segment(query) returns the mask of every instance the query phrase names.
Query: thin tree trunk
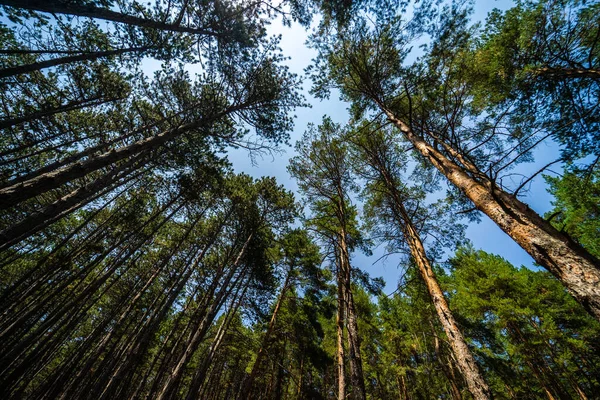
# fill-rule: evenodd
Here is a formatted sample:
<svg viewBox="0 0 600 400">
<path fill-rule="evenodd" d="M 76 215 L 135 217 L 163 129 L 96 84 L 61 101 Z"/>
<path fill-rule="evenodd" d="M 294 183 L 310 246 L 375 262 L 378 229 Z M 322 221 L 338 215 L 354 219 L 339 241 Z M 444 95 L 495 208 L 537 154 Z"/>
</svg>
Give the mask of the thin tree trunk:
<svg viewBox="0 0 600 400">
<path fill-rule="evenodd" d="M 182 26 L 178 24 L 172 24 L 134 16 L 117 12 L 104 8 L 98 7 L 91 5 L 85 5 L 63 0 L 52 1 L 42 0 L 0 0 L 0 4 L 13 7 L 56 14 L 66 14 L 106 20 L 130 25 L 161 30 L 185 33 L 197 34 L 211 36 L 219 36 L 215 32 L 205 29 Z"/>
<path fill-rule="evenodd" d="M 241 109 L 245 105 L 231 106 L 229 109 L 214 116 L 179 126 L 148 138 L 142 139 L 129 145 L 112 150 L 96 156 L 91 156 L 87 159 L 58 169 L 19 183 L 0 189 L 0 209 L 10 208 L 19 203 L 59 187 L 68 182 L 132 156 L 153 150 L 190 130 L 206 125 L 223 116 Z"/>
<path fill-rule="evenodd" d="M 344 325 L 345 313 L 344 294 L 342 276 L 341 266 L 338 266 L 338 291 L 336 323 L 337 332 L 336 345 L 336 366 L 338 389 L 338 400 L 346 399 L 345 367 L 344 340 Z"/>
<path fill-rule="evenodd" d="M 530 254 L 537 263 L 543 266 L 562 282 L 573 296 L 591 315 L 600 321 L 600 261 L 564 234 L 560 232 L 522 202 L 499 188 L 490 181 L 480 182 L 469 175 L 464 168 L 450 160 L 412 131 L 409 126 L 399 119 L 381 103 L 378 103 L 388 118 L 414 146 L 417 151 L 427 159 L 474 203 L 476 207 L 487 215 L 505 232 Z M 470 171 L 481 176 L 481 171 Z"/>
<path fill-rule="evenodd" d="M 442 326 L 447 336 L 458 366 L 466 381 L 469 389 L 475 399 L 482 400 L 491 398 L 491 392 L 480 371 L 471 352 L 466 343 L 450 310 L 425 251 L 423 244 L 403 203 L 403 199 L 397 187 L 397 183 L 382 158 L 381 149 L 362 146 L 368 154 L 368 161 L 372 168 L 379 173 L 387 190 L 395 220 L 399 226 L 410 249 L 412 257 L 417 265 L 420 274 L 427 288 Z"/>
<path fill-rule="evenodd" d="M 342 246 L 341 257 L 341 261 L 344 265 L 344 289 L 346 306 L 349 355 L 349 359 L 351 375 L 351 382 L 353 389 L 349 396 L 353 399 L 362 400 L 366 400 L 366 390 L 364 382 L 364 376 L 362 366 L 362 360 L 360 350 L 360 336 L 358 330 L 357 318 L 356 313 L 351 285 L 351 267 L 349 261 L 348 251 L 345 239 L 342 238 L 341 242 Z"/>
<path fill-rule="evenodd" d="M 262 364 L 271 335 L 275 327 L 278 312 L 284 299 L 288 289 L 292 273 L 291 267 L 288 272 L 279 297 L 273 312 L 266 332 L 261 345 L 257 353 L 257 356 L 251 371 L 244 383 L 240 392 L 239 398 L 245 397 L 247 399 L 251 400 L 251 391 L 254 380 Z"/>
<path fill-rule="evenodd" d="M 458 366 L 462 373 L 467 383 L 469 390 L 475 399 L 482 400 L 491 398 L 491 392 L 480 371 L 475 360 L 462 335 L 451 312 L 429 261 L 427 257 L 422 243 L 407 213 L 402 204 L 396 204 L 403 218 L 402 226 L 414 260 L 425 283 L 443 328 L 447 336 Z"/>
<path fill-rule="evenodd" d="M 584 68 L 576 68 L 554 67 L 542 67 L 540 68 L 536 68 L 531 71 L 534 75 L 539 76 L 546 76 L 564 78 L 568 79 L 579 78 L 585 78 L 600 79 L 600 70 Z"/>
<path fill-rule="evenodd" d="M 89 98 L 83 100 L 73 101 L 51 108 L 30 113 L 19 117 L 1 120 L 0 123 L 0 129 L 6 129 L 23 123 L 32 121 L 57 114 L 76 110 L 88 107 L 92 107 L 123 99 L 124 97 L 107 98 L 105 99 L 100 95 Z M 4 156 L 13 153 L 13 151 L 5 151 L 0 154 L 0 156 Z"/>
<path fill-rule="evenodd" d="M 142 47 L 135 47 L 104 51 L 100 51 L 64 57 L 60 57 L 48 60 L 22 65 L 0 69 L 0 79 L 10 77 L 16 75 L 37 71 L 48 68 L 81 61 L 92 61 L 101 58 L 114 56 L 128 53 L 141 52 L 148 50 L 151 46 L 146 46 Z"/>
</svg>

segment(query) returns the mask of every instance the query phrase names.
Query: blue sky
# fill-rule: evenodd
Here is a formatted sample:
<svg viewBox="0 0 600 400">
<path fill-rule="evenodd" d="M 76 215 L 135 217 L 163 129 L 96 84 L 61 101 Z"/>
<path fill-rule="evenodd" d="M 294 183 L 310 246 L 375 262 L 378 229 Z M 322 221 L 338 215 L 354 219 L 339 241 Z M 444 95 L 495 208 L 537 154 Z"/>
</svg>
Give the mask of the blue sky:
<svg viewBox="0 0 600 400">
<path fill-rule="evenodd" d="M 501 255 L 516 266 L 523 265 L 533 267 L 532 258 L 483 214 L 481 224 L 471 224 L 467 230 L 467 236 L 476 248 Z M 293 147 L 284 147 L 284 153 L 257 159 L 254 166 L 245 151 L 232 151 L 229 156 L 236 172 L 244 172 L 256 177 L 265 176 L 273 176 L 288 189 L 297 192 L 297 187 L 294 180 L 290 178 L 286 170 L 289 158 L 294 157 Z M 348 118 L 347 108 L 348 104 L 338 100 L 334 93 L 329 100 L 319 100 L 312 97 L 308 92 L 310 80 L 304 79 L 304 94 L 312 107 L 296 110 L 295 128 L 291 135 L 291 145 L 299 139 L 309 123 L 319 124 L 324 115 L 328 115 L 336 122 L 344 124 Z M 281 34 L 281 49 L 290 58 L 287 63 L 292 71 L 303 77 L 304 70 L 310 63 L 316 52 L 305 45 L 309 32 L 297 24 L 287 27 L 276 21 L 269 28 L 270 34 Z M 385 253 L 381 245 L 370 258 L 358 253 L 353 256 L 353 265 L 366 271 L 373 277 L 382 276 L 387 284 L 385 291 L 389 293 L 395 290 L 398 279 L 402 272 L 398 267 L 398 258 L 391 257 L 386 261 L 375 262 Z M 547 192 L 543 178 L 539 176 L 534 180 L 528 193 L 523 199 L 533 209 L 542 214 L 551 208 L 551 197 Z M 558 151 L 556 146 L 542 144 L 535 154 L 535 162 L 519 166 L 518 171 L 526 175 L 538 169 L 549 161 L 555 159 Z M 475 1 L 474 21 L 483 21 L 488 12 L 495 8 L 505 9 L 510 7 L 514 2 L 505 0 L 489 1 Z"/>
</svg>

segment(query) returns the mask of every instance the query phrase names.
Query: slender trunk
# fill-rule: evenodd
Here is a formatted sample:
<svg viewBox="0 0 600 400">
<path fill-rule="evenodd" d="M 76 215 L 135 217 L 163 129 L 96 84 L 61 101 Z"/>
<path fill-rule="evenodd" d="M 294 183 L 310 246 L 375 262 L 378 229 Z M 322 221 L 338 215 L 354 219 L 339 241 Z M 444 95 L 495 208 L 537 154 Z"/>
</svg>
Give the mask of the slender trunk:
<svg viewBox="0 0 600 400">
<path fill-rule="evenodd" d="M 443 328 L 447 336 L 458 366 L 467 382 L 467 386 L 475 399 L 482 400 L 491 398 L 491 392 L 481 373 L 469 348 L 451 312 L 429 261 L 426 256 L 425 250 L 421 241 L 414 227 L 402 205 L 397 205 L 399 208 L 404 220 L 402 221 L 406 239 L 409 245 L 414 260 L 425 283 Z"/>
<path fill-rule="evenodd" d="M 117 368 L 111 377 L 109 382 L 103 386 L 102 396 L 108 394 L 108 398 L 115 397 L 110 395 L 110 388 L 113 381 L 121 381 L 121 371 L 135 370 L 141 362 L 141 358 L 147 351 L 150 345 L 151 339 L 158 329 L 160 324 L 170 309 L 194 270 L 196 270 L 206 254 L 216 240 L 216 235 L 213 235 L 214 239 L 203 248 L 200 252 L 196 252 L 186 265 L 179 281 L 174 284 L 174 289 L 170 290 L 165 302 L 161 307 L 148 318 L 149 324 L 145 327 L 139 327 L 138 332 L 139 340 L 130 340 L 128 345 L 120 356 L 125 360 L 117 363 Z"/>
<path fill-rule="evenodd" d="M 585 68 L 576 68 L 554 67 L 539 67 L 541 68 L 536 68 L 531 71 L 534 75 L 539 76 L 546 76 L 562 78 L 567 79 L 579 78 L 583 78 L 600 79 L 600 70 Z"/>
<path fill-rule="evenodd" d="M 34 112 L 19 117 L 1 120 L 0 123 L 0 129 L 6 129 L 26 122 L 30 122 L 36 120 L 46 117 L 58 114 L 81 109 L 84 108 L 97 106 L 122 99 L 124 98 L 120 96 L 112 98 L 104 98 L 99 95 L 82 100 L 72 101 L 55 107 Z M 0 156 L 4 156 L 15 152 L 10 150 L 0 153 Z"/>
<path fill-rule="evenodd" d="M 0 79 L 10 77 L 16 75 L 37 71 L 48 68 L 81 61 L 93 61 L 100 58 L 115 56 L 130 53 L 140 52 L 141 53 L 149 49 L 151 46 L 146 46 L 142 47 L 135 47 L 112 50 L 104 51 L 99 51 L 70 56 L 56 58 L 43 61 L 1 69 L 0 70 Z"/>
<path fill-rule="evenodd" d="M 57 14 L 67 14 L 105 20 L 120 23 L 136 26 L 161 30 L 212 36 L 219 36 L 214 32 L 206 29 L 182 26 L 178 24 L 172 24 L 134 16 L 117 12 L 104 8 L 62 0 L 55 1 L 37 0 L 0 0 L 0 4 L 7 5 L 12 7 L 38 11 Z"/>
<path fill-rule="evenodd" d="M 129 145 L 118 148 L 96 156 L 91 156 L 85 160 L 71 164 L 28 180 L 0 189 L 0 209 L 10 208 L 19 203 L 59 187 L 68 182 L 132 156 L 151 151 L 176 138 L 188 131 L 208 124 L 217 119 L 245 107 L 242 105 L 230 107 L 225 111 L 213 116 L 164 131 L 159 134 L 140 140 Z"/>
<path fill-rule="evenodd" d="M 419 272 L 427 288 L 442 326 L 447 336 L 458 366 L 466 381 L 469 389 L 475 399 L 491 399 L 491 392 L 481 373 L 469 348 L 450 310 L 425 251 L 423 244 L 403 203 L 403 199 L 395 181 L 385 163 L 379 157 L 377 149 L 368 149 L 370 157 L 369 161 L 371 165 L 380 175 L 386 188 L 392 204 L 392 209 L 396 222 L 399 226 L 410 249 L 413 258 L 418 267 Z"/>
<path fill-rule="evenodd" d="M 337 205 L 341 228 L 339 234 L 339 260 L 342 282 L 344 303 L 346 315 L 350 371 L 352 391 L 349 395 L 352 399 L 361 400 L 366 400 L 366 393 L 360 348 L 360 340 L 351 284 L 351 269 L 346 227 L 347 216 L 346 207 L 344 202 L 343 189 L 339 184 L 337 187 L 339 202 Z"/>
<path fill-rule="evenodd" d="M 140 163 L 144 159 L 134 158 L 84 186 L 64 196 L 37 212 L 30 215 L 21 221 L 6 229 L 0 232 L 0 250 L 7 248 L 16 244 L 39 232 L 54 222 L 84 206 L 101 195 L 105 193 L 106 189 L 114 189 L 113 184 L 142 166 Z M 124 184 L 131 179 L 128 179 L 124 182 L 120 182 L 119 186 Z"/>
<path fill-rule="evenodd" d="M 148 124 L 134 130 L 113 138 L 106 142 L 102 142 L 91 147 L 86 147 L 83 142 L 86 140 L 93 139 L 102 135 L 98 134 L 75 139 L 60 143 L 48 148 L 41 149 L 32 153 L 22 155 L 6 161 L 4 164 L 11 165 L 17 161 L 40 155 L 60 148 L 70 146 L 77 143 L 81 143 L 80 147 L 85 147 L 82 151 L 76 153 L 59 160 L 53 162 L 26 174 L 18 175 L 6 183 L 0 190 L 8 187 L 17 186 L 18 183 L 29 181 L 74 163 L 86 157 L 92 157 L 96 153 L 107 150 L 112 144 L 121 143 L 137 134 L 141 134 L 158 125 L 169 120 L 169 118 L 165 118 Z M 34 144 L 41 143 L 62 135 L 58 134 L 52 137 L 43 139 Z"/>
<path fill-rule="evenodd" d="M 91 53 L 90 51 L 78 50 L 60 50 L 56 49 L 52 50 L 27 49 L 0 49 L 0 55 L 17 55 L 40 54 L 76 54 Z"/>
<path fill-rule="evenodd" d="M 505 232 L 530 254 L 537 263 L 543 266 L 562 282 L 573 296 L 591 315 L 600 321 L 600 261 L 564 234 L 560 232 L 522 202 L 499 188 L 490 181 L 481 182 L 471 177 L 464 168 L 449 159 L 417 135 L 402 121 L 380 103 L 389 120 L 398 127 L 419 153 L 427 159 L 472 201 L 476 207 L 487 215 Z M 470 171 L 479 175 L 480 171 Z"/>
<path fill-rule="evenodd" d="M 343 286 L 341 266 L 338 266 L 338 291 L 336 323 L 337 332 L 336 345 L 336 366 L 338 389 L 338 400 L 346 399 L 345 367 L 344 366 L 345 362 L 344 345 L 344 320 L 345 316 L 344 291 Z"/>
<path fill-rule="evenodd" d="M 251 400 L 251 391 L 254 380 L 262 364 L 271 335 L 275 327 L 276 318 L 286 293 L 289 288 L 290 278 L 291 280 L 292 268 L 288 272 L 279 297 L 273 312 L 266 332 L 261 345 L 257 353 L 256 359 L 251 371 L 243 385 L 238 398 L 244 397 Z"/>
</svg>

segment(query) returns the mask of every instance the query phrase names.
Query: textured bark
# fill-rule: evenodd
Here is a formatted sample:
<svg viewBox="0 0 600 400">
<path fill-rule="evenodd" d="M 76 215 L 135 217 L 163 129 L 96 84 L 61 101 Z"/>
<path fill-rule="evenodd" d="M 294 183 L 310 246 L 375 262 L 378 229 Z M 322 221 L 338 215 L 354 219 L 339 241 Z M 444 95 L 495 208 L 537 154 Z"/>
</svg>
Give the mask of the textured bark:
<svg viewBox="0 0 600 400">
<path fill-rule="evenodd" d="M 347 323 L 348 339 L 348 352 L 350 368 L 350 376 L 353 391 L 349 394 L 350 398 L 358 400 L 366 400 L 366 393 L 360 348 L 360 338 L 358 330 L 356 311 L 355 309 L 351 285 L 351 269 L 345 229 L 342 229 L 340 236 L 340 258 L 339 262 L 342 273 L 342 281 Z"/>
<path fill-rule="evenodd" d="M 98 197 L 98 193 L 103 194 L 106 189 L 109 188 L 122 177 L 126 176 L 142 165 L 133 166 L 139 160 L 133 159 L 101 177 L 74 191 L 64 196 L 37 212 L 30 215 L 21 221 L 6 229 L 0 232 L 0 250 L 10 247 L 39 232 L 52 223 L 87 204 Z"/>
<path fill-rule="evenodd" d="M 427 256 L 422 242 L 409 214 L 404 206 L 402 196 L 398 189 L 398 185 L 384 161 L 385 154 L 381 154 L 380 149 L 362 146 L 367 153 L 368 161 L 372 168 L 378 172 L 386 188 L 389 197 L 394 218 L 399 226 L 410 249 L 412 257 L 417 265 L 420 274 L 426 286 L 441 324 L 448 338 L 449 343 L 455 357 L 458 367 L 465 379 L 468 387 L 474 398 L 478 400 L 491 399 L 491 392 L 481 373 L 469 348 L 452 314 Z M 455 389 L 453 394 L 456 398 Z"/>
<path fill-rule="evenodd" d="M 266 349 L 269 343 L 270 338 L 274 329 L 280 307 L 290 286 L 290 281 L 292 273 L 292 268 L 287 273 L 285 281 L 281 290 L 280 295 L 276 304 L 260 347 L 257 353 L 256 359 L 250 373 L 244 382 L 238 398 L 244 398 L 251 400 L 251 391 L 254 380 L 261 366 L 266 353 Z"/>
<path fill-rule="evenodd" d="M 576 68 L 554 67 L 543 67 L 539 68 L 536 68 L 531 71 L 538 76 L 546 76 L 563 78 L 567 79 L 580 78 L 585 78 L 600 79 L 600 70 L 584 68 Z"/>
<path fill-rule="evenodd" d="M 476 180 L 468 174 L 465 166 L 459 165 L 445 156 L 412 131 L 409 126 L 380 104 L 389 119 L 414 146 L 417 151 L 427 159 L 453 184 L 458 188 L 473 202 L 477 209 L 483 212 L 540 264 L 560 280 L 573 296 L 591 315 L 600 321 L 600 261 L 572 240 L 565 234 L 560 232 L 518 199 L 502 190 L 488 180 Z M 468 171 L 479 176 L 484 176 L 480 171 Z"/>
<path fill-rule="evenodd" d="M 481 373 L 469 348 L 452 314 L 430 263 L 426 255 L 424 247 L 402 203 L 395 204 L 402 218 L 401 225 L 412 255 L 418 267 L 421 276 L 425 283 L 439 319 L 453 351 L 457 365 L 467 382 L 467 386 L 475 399 L 482 400 L 491 398 L 491 392 Z"/>
<path fill-rule="evenodd" d="M 37 71 L 44 69 L 81 61 L 92 61 L 101 58 L 114 56 L 128 53 L 143 52 L 151 47 L 147 46 L 145 47 L 136 47 L 112 50 L 104 51 L 99 51 L 64 57 L 60 57 L 38 62 L 6 68 L 0 69 L 0 78 L 5 78 L 21 74 Z"/>
<path fill-rule="evenodd" d="M 148 138 L 142 139 L 131 144 L 95 156 L 91 156 L 85 160 L 74 163 L 36 177 L 4 188 L 0 190 L 0 209 L 7 209 L 21 202 L 59 187 L 63 184 L 115 163 L 126 158 L 155 149 L 169 141 L 173 140 L 187 131 L 201 127 L 225 115 L 237 111 L 244 106 L 233 106 L 227 110 L 212 117 L 179 126 Z"/>
<path fill-rule="evenodd" d="M 18 8 L 57 14 L 66 14 L 99 19 L 141 27 L 184 33 L 198 34 L 212 36 L 219 36 L 214 32 L 206 29 L 182 26 L 179 24 L 171 24 L 134 16 L 117 12 L 111 10 L 90 5 L 85 5 L 65 0 L 48 1 L 46 0 L 0 0 L 0 4 Z"/>
</svg>

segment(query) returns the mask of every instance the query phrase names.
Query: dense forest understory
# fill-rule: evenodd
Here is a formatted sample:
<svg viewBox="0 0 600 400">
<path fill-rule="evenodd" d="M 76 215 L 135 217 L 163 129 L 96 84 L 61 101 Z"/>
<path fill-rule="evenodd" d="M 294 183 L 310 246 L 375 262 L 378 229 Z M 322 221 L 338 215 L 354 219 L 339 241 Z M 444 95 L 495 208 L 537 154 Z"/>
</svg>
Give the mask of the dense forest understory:
<svg viewBox="0 0 600 400">
<path fill-rule="evenodd" d="M 0 398 L 5 399 L 543 399 L 600 399 L 600 2 L 591 0 L 507 0 L 505 10 L 492 10 L 483 21 L 474 20 L 472 2 L 456 0 L 156 0 L 149 3 L 124 0 L 0 0 Z M 531 256 L 536 268 L 516 267 L 499 255 L 475 248 L 466 235 L 467 226 L 488 219 Z M 302 77 L 289 71 L 287 54 L 267 28 L 274 23 L 299 26 L 311 33 L 307 44 L 317 55 Z M 295 193 L 272 177 L 255 178 L 231 167 L 232 150 L 258 157 L 271 154 L 288 171 Z M 294 138 L 294 110 L 337 95 L 349 109 L 347 122 L 320 115 Z M 399 267 L 391 290 L 360 261 L 382 247 Z M 552 210 L 541 216 L 529 206 L 536 180 L 553 196 Z M 557 148 L 557 158 L 541 162 L 535 157 L 548 148 Z M 294 145 L 288 165 L 280 153 Z"/>
</svg>

